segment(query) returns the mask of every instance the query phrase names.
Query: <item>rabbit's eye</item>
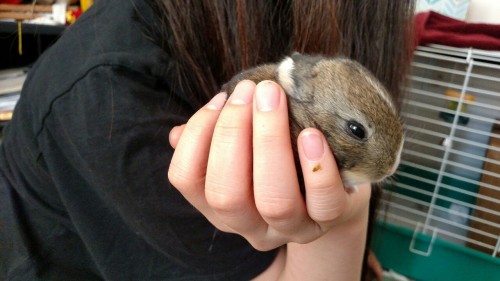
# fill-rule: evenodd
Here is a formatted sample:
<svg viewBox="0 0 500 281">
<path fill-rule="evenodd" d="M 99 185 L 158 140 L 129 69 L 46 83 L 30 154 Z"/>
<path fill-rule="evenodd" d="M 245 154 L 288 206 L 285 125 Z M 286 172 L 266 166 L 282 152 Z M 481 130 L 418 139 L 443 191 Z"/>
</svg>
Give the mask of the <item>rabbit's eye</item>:
<svg viewBox="0 0 500 281">
<path fill-rule="evenodd" d="M 350 135 L 355 138 L 361 141 L 365 140 L 366 136 L 365 128 L 359 123 L 355 121 L 351 120 L 352 121 L 348 121 L 347 126 L 347 130 Z"/>
</svg>

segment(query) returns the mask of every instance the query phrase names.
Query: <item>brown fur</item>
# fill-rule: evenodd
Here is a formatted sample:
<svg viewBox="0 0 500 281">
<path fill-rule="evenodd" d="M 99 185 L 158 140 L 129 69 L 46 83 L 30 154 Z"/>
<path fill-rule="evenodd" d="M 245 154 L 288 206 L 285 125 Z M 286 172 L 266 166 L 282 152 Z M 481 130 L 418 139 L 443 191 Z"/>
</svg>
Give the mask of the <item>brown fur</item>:
<svg viewBox="0 0 500 281">
<path fill-rule="evenodd" d="M 345 184 L 350 186 L 365 182 L 378 182 L 389 176 L 389 172 L 398 160 L 400 147 L 403 139 L 403 130 L 395 107 L 389 94 L 382 85 L 369 71 L 359 64 L 351 60 L 343 58 L 330 58 L 293 54 L 294 69 L 291 74 L 293 86 L 287 93 L 290 114 L 291 134 L 294 144 L 299 133 L 304 129 L 310 127 L 316 127 L 324 133 L 335 156 Z M 282 85 L 288 83 L 279 79 L 279 64 L 266 64 L 246 71 L 236 76 L 223 86 L 222 90 L 231 94 L 237 83 L 245 79 L 251 80 L 257 83 L 264 80 L 272 80 Z M 365 140 L 358 140 L 350 134 L 347 125 L 351 119 L 364 126 L 367 136 Z"/>
</svg>

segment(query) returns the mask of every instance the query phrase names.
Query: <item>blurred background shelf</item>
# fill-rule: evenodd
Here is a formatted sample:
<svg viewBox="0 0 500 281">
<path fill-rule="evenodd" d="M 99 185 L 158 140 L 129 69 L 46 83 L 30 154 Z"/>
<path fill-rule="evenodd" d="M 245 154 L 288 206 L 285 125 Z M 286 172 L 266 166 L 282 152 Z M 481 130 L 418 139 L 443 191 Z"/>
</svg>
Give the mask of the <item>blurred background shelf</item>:
<svg viewBox="0 0 500 281">
<path fill-rule="evenodd" d="M 56 41 L 66 28 L 64 25 L 46 25 L 26 23 L 21 23 L 22 33 L 22 54 L 19 53 L 19 43 L 18 22 L 11 20 L 0 20 L 0 53 L 2 58 L 0 61 L 0 70 L 5 69 L 28 66 L 34 63 L 40 55 Z"/>
<path fill-rule="evenodd" d="M 55 36 L 59 36 L 66 29 L 66 25 L 46 25 L 30 23 L 21 23 L 22 27 L 22 33 L 25 35 L 33 35 L 46 36 L 50 35 Z M 13 20 L 0 20 L 0 33 L 4 33 L 11 34 L 16 33 L 17 35 L 18 29 L 18 22 Z"/>
</svg>

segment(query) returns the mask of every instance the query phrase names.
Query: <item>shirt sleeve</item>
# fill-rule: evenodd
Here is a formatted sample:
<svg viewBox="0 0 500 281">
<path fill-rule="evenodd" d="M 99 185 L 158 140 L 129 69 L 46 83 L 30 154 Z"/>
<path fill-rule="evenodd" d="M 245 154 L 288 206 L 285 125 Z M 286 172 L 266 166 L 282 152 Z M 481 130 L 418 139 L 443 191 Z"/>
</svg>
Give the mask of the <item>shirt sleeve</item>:
<svg viewBox="0 0 500 281">
<path fill-rule="evenodd" d="M 135 246 L 133 240 L 142 240 L 150 247 L 183 267 L 211 273 L 237 271 L 233 277 L 250 278 L 265 269 L 273 260 L 274 252 L 265 253 L 256 251 L 241 236 L 219 232 L 170 185 L 167 178 L 167 171 L 173 151 L 168 142 L 168 135 L 171 128 L 187 121 L 196 109 L 184 102 L 180 94 L 172 91 L 162 79 L 118 66 L 101 66 L 93 69 L 72 86 L 70 90 L 54 100 L 44 121 L 43 128 L 38 136 L 42 153 L 41 157 L 63 201 L 76 230 L 98 263 L 109 261 L 110 256 L 127 254 L 127 249 L 136 256 L 149 255 L 143 246 Z"/>
</svg>

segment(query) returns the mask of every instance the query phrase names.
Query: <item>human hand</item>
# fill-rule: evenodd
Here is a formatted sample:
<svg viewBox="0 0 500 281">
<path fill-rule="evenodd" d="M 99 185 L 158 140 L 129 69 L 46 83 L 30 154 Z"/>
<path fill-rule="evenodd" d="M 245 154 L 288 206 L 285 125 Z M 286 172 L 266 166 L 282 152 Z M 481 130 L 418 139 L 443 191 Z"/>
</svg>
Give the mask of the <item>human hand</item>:
<svg viewBox="0 0 500 281">
<path fill-rule="evenodd" d="M 305 184 L 305 198 L 300 191 L 290 138 L 286 97 L 284 91 L 275 82 L 265 81 L 256 85 L 250 81 L 242 81 L 225 104 L 225 93 L 217 94 L 210 102 L 191 117 L 187 124 L 176 127 L 170 132 L 170 142 L 175 150 L 168 173 L 169 180 L 195 208 L 199 210 L 214 226 L 223 231 L 240 234 L 258 250 L 269 250 L 290 242 L 307 243 L 316 240 L 335 226 L 353 221 L 367 209 L 370 195 L 370 184 L 359 186 L 358 191 L 353 193 L 345 192 L 334 157 L 321 132 L 312 128 L 303 130 L 298 138 L 298 152 Z"/>
</svg>

